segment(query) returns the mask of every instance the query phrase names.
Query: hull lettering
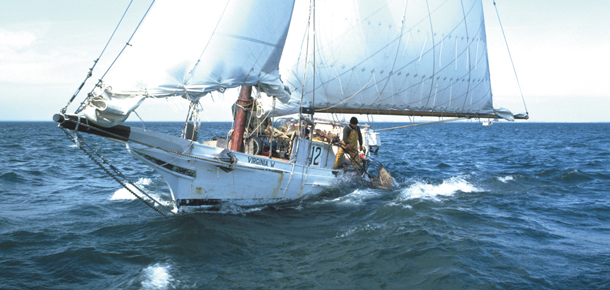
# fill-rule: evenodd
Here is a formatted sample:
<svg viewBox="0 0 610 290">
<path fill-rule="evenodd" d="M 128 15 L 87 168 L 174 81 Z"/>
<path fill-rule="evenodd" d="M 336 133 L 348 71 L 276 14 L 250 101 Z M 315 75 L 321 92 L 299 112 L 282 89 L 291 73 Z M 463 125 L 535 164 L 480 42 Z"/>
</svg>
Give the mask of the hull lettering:
<svg viewBox="0 0 610 290">
<path fill-rule="evenodd" d="M 274 167 L 275 163 L 274 161 L 270 161 L 270 160 L 253 157 L 248 156 L 248 162 L 252 164 L 254 164 L 269 167 Z"/>
</svg>

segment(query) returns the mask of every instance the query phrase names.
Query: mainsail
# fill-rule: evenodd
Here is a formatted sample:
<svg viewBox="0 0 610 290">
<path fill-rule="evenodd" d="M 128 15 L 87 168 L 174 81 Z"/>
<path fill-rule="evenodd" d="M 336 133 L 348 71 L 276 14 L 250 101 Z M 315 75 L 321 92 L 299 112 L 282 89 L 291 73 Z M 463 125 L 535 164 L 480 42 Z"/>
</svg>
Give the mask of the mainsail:
<svg viewBox="0 0 610 290">
<path fill-rule="evenodd" d="M 276 115 L 284 115 L 298 112 L 298 103 L 304 108 L 313 109 L 317 112 L 435 116 L 472 116 L 494 113 L 487 54 L 487 47 L 482 5 L 481 0 L 429 0 L 423 1 L 389 0 L 315 1 L 315 14 L 309 17 L 309 1 L 302 0 L 296 3 L 290 30 L 280 69 L 284 81 L 292 93 L 291 101 L 287 104 L 274 104 Z M 501 114 L 511 120 L 512 114 Z"/>
</svg>

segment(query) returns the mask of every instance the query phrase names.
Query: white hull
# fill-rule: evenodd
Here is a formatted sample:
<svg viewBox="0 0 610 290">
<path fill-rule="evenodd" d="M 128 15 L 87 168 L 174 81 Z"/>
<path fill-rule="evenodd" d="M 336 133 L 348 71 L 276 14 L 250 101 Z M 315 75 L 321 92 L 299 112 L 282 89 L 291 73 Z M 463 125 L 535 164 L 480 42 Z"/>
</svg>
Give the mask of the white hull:
<svg viewBox="0 0 610 290">
<path fill-rule="evenodd" d="M 184 139 L 156 132 L 144 131 L 133 127 L 128 145 L 129 152 L 136 158 L 149 165 L 162 175 L 169 186 L 173 199 L 178 207 L 187 206 L 213 205 L 225 201 L 240 205 L 253 205 L 274 203 L 296 199 L 308 195 L 316 194 L 333 185 L 342 170 L 333 170 L 335 155 L 331 144 L 300 139 L 294 144 L 293 157 L 289 160 L 256 156 L 232 151 L 237 161 L 232 164 L 223 162 L 216 158 L 226 149 L 202 144 Z"/>
</svg>

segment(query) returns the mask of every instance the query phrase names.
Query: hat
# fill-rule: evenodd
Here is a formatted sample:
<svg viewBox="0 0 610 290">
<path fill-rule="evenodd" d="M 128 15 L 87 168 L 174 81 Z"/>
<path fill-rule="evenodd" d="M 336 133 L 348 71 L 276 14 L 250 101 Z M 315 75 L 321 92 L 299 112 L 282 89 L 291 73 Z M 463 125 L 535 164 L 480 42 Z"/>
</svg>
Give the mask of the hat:
<svg viewBox="0 0 610 290">
<path fill-rule="evenodd" d="M 352 124 L 357 125 L 358 123 L 358 119 L 356 117 L 352 117 L 350 120 L 350 124 Z"/>
</svg>

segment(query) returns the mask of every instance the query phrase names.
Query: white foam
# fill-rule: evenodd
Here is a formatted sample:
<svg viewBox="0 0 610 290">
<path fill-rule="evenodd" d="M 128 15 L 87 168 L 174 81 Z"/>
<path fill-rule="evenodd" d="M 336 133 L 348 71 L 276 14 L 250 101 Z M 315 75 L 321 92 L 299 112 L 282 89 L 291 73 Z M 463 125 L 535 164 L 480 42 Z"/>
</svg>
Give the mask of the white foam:
<svg viewBox="0 0 610 290">
<path fill-rule="evenodd" d="M 383 225 L 381 225 L 365 224 L 365 225 L 356 226 L 356 227 L 348 229 L 346 232 L 341 234 L 337 234 L 336 238 L 344 238 L 352 235 L 358 232 L 369 231 L 367 232 L 373 231 L 384 228 L 386 227 Z"/>
<path fill-rule="evenodd" d="M 161 194 L 157 192 L 152 192 L 145 187 L 151 184 L 152 180 L 148 178 L 141 178 L 134 184 L 143 190 L 149 195 L 161 204 L 176 213 L 177 211 L 173 202 L 167 194 Z M 110 200 L 115 201 L 123 201 L 127 200 L 129 201 L 137 198 L 126 188 L 122 187 L 114 192 L 114 193 L 110 198 Z M 150 202 L 150 199 L 132 185 L 127 184 L 127 188 L 139 196 Z"/>
<path fill-rule="evenodd" d="M 513 176 L 509 176 L 511 175 L 504 177 L 497 177 L 498 180 L 504 183 L 508 183 L 506 182 L 510 181 L 514 180 Z"/>
<path fill-rule="evenodd" d="M 110 199 L 111 200 L 133 200 L 137 198 L 130 192 L 130 191 L 123 187 L 116 191 Z M 139 187 L 143 187 L 148 185 L 152 182 L 151 179 L 147 178 L 141 178 L 134 184 Z M 129 184 L 126 186 L 139 196 L 142 196 L 141 192 L 138 190 L 133 186 Z"/>
<path fill-rule="evenodd" d="M 149 184 L 153 181 L 149 178 L 140 178 L 136 183 L 136 185 L 140 185 L 144 186 L 151 185 Z"/>
<path fill-rule="evenodd" d="M 244 215 L 255 212 L 261 211 L 267 208 L 267 206 L 263 205 L 256 207 L 244 207 L 228 202 L 224 202 L 218 205 L 189 206 L 184 206 L 179 209 L 179 212 L 188 213 L 203 213 L 207 214 L 230 215 Z"/>
<path fill-rule="evenodd" d="M 233 204 L 229 202 L 225 202 L 220 204 L 220 206 L 219 211 L 215 212 L 211 212 L 209 213 L 222 214 L 232 214 L 234 215 L 239 214 L 243 215 L 249 213 L 260 211 L 266 208 L 266 206 L 245 208 L 238 205 Z"/>
<path fill-rule="evenodd" d="M 407 188 L 403 189 L 398 198 L 399 200 L 420 199 L 431 199 L 438 200 L 438 196 L 450 196 L 459 191 L 464 192 L 473 192 L 479 190 L 461 177 L 451 177 L 450 179 L 444 180 L 442 184 L 429 184 L 421 182 L 416 182 Z"/>
<path fill-rule="evenodd" d="M 392 201 L 385 204 L 388 206 L 399 206 L 403 208 L 404 209 L 412 209 L 412 206 L 408 204 L 404 204 L 397 202 Z"/>
<path fill-rule="evenodd" d="M 132 200 L 137 198 L 127 189 L 123 187 L 114 192 L 114 193 L 110 199 L 111 200 Z M 127 187 L 132 191 L 140 196 L 141 196 L 141 193 L 131 185 L 127 183 Z"/>
<path fill-rule="evenodd" d="M 345 204 L 360 205 L 364 203 L 368 199 L 374 198 L 379 194 L 369 189 L 356 189 L 352 193 L 333 199 L 320 201 L 315 203 L 323 203 L 327 204 L 328 203 Z"/>
<path fill-rule="evenodd" d="M 169 272 L 170 268 L 168 265 L 155 264 L 144 269 L 142 273 L 143 274 L 142 289 L 168 289 L 169 284 L 175 280 L 174 279 Z"/>
</svg>

